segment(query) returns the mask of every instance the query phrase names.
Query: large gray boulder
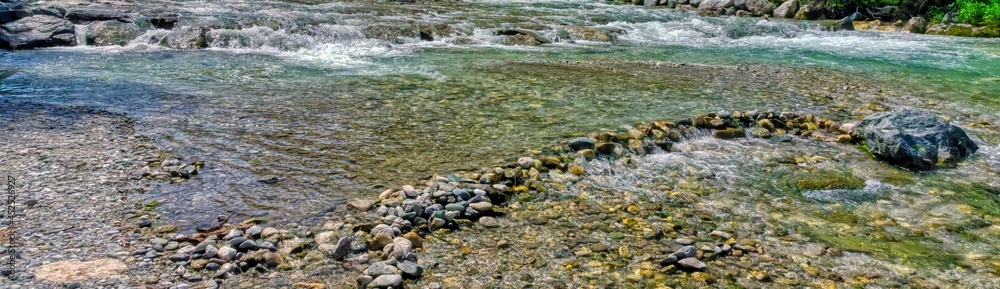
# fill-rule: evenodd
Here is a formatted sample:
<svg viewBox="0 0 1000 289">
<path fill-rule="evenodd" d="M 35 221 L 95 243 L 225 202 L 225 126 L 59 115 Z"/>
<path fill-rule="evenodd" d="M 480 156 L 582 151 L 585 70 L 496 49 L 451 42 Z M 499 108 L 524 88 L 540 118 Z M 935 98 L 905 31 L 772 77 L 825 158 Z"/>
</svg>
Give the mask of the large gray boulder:
<svg viewBox="0 0 1000 289">
<path fill-rule="evenodd" d="M 76 40 L 74 33 L 74 26 L 70 21 L 56 17 L 44 15 L 36 15 L 17 20 L 0 26 L 0 48 L 12 50 L 59 46 L 71 46 L 75 44 Z"/>
<path fill-rule="evenodd" d="M 780 18 L 792 18 L 798 10 L 798 5 L 797 0 L 788 0 L 773 10 L 773 16 Z"/>
<path fill-rule="evenodd" d="M 896 112 L 885 112 L 873 114 L 867 117 L 859 123 L 855 134 L 859 139 L 863 139 L 870 152 L 877 157 L 892 164 L 913 170 L 922 171 L 934 169 L 942 165 L 953 165 L 977 151 L 978 147 L 961 128 L 952 125 L 940 117 L 924 112 L 916 110 L 904 110 Z"/>
<path fill-rule="evenodd" d="M 128 23 L 115 20 L 109 21 L 100 21 L 92 23 L 88 27 L 89 33 L 86 38 L 89 43 L 98 46 L 109 46 L 113 45 L 124 46 L 130 41 L 142 35 L 145 31 L 134 23 Z"/>
<path fill-rule="evenodd" d="M 716 10 L 721 11 L 727 8 L 734 6 L 734 0 L 703 0 L 698 7 L 699 10 Z"/>
</svg>

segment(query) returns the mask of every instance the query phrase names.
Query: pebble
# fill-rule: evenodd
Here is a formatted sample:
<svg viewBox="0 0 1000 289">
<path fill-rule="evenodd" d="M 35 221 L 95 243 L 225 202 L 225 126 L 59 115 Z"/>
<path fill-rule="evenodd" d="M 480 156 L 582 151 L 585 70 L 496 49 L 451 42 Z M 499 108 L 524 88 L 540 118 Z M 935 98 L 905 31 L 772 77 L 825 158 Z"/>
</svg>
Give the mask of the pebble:
<svg viewBox="0 0 1000 289">
<path fill-rule="evenodd" d="M 683 245 L 690 245 L 694 243 L 694 242 L 692 239 L 688 238 L 679 238 L 674 241 L 677 243 Z"/>
<path fill-rule="evenodd" d="M 205 250 L 203 254 L 203 258 L 212 258 L 216 256 L 219 251 L 214 245 L 208 245 L 205 249 Z"/>
<path fill-rule="evenodd" d="M 254 241 L 250 240 L 245 241 L 239 245 L 239 249 L 244 250 L 255 250 L 259 249 L 259 246 Z"/>
<path fill-rule="evenodd" d="M 336 260 L 341 260 L 346 257 L 349 252 L 351 248 L 351 240 L 347 238 L 342 238 L 338 240 L 336 249 L 334 251 L 331 255 L 332 258 Z"/>
<path fill-rule="evenodd" d="M 220 259 L 226 262 L 232 261 L 235 257 L 237 253 L 237 250 L 233 248 L 229 247 L 221 247 L 223 248 L 219 248 L 215 256 Z"/>
<path fill-rule="evenodd" d="M 686 246 L 679 249 L 671 255 L 674 255 L 679 259 L 691 258 L 697 256 L 697 251 L 696 247 L 692 246 Z"/>
<path fill-rule="evenodd" d="M 500 227 L 500 226 L 496 219 L 492 217 L 482 217 L 478 220 L 479 224 L 486 228 L 496 228 Z"/>
<path fill-rule="evenodd" d="M 407 238 L 398 237 L 393 240 L 393 247 L 392 256 L 399 260 L 401 260 L 405 258 L 411 253 L 413 248 L 412 244 Z"/>
<path fill-rule="evenodd" d="M 482 212 L 491 212 L 493 208 L 493 206 L 491 203 L 483 201 L 484 202 L 478 202 L 469 204 L 469 207 L 477 211 Z"/>
<path fill-rule="evenodd" d="M 237 237 L 232 239 L 228 241 L 228 243 L 230 247 L 237 248 L 242 244 L 248 240 L 247 238 L 243 237 Z"/>
<path fill-rule="evenodd" d="M 167 258 L 171 261 L 178 262 L 180 262 L 189 260 L 191 256 L 189 254 L 177 253 L 179 254 L 174 254 Z"/>
<path fill-rule="evenodd" d="M 382 248 L 389 244 L 393 242 L 393 238 L 390 235 L 383 232 L 384 233 L 379 233 L 375 235 L 370 243 L 372 248 Z"/>
<path fill-rule="evenodd" d="M 151 240 L 150 243 L 154 245 L 166 245 L 169 241 L 169 240 L 161 238 L 155 238 Z"/>
<path fill-rule="evenodd" d="M 364 270 L 364 274 L 376 277 L 383 275 L 388 275 L 397 274 L 398 272 L 396 267 L 392 265 L 387 262 L 378 262 L 373 264 Z"/>
<path fill-rule="evenodd" d="M 225 235 L 223 239 L 226 240 L 230 240 L 234 238 L 242 236 L 243 232 L 241 230 L 233 228 L 227 235 Z"/>
<path fill-rule="evenodd" d="M 262 232 L 262 228 L 258 226 L 253 226 L 251 227 L 246 229 L 245 233 L 251 237 L 254 238 L 258 238 L 260 237 Z"/>
<path fill-rule="evenodd" d="M 390 274 L 388 275 L 382 275 L 377 277 L 370 283 L 365 287 L 370 288 L 377 288 L 398 287 L 402 282 L 402 276 L 397 274 Z"/>
<path fill-rule="evenodd" d="M 357 288 L 366 288 L 368 284 L 370 284 L 374 279 L 374 277 L 366 275 L 363 275 L 358 277 L 356 281 L 357 285 Z"/>
<path fill-rule="evenodd" d="M 677 261 L 678 266 L 683 269 L 701 271 L 705 270 L 708 267 L 704 263 L 695 258 L 691 257 L 692 258 L 685 258 Z"/>
<path fill-rule="evenodd" d="M 724 239 L 730 239 L 731 237 L 732 236 L 728 233 L 721 231 L 715 230 L 710 233 L 710 236 L 717 238 Z"/>
<path fill-rule="evenodd" d="M 417 263 L 410 261 L 404 261 L 397 264 L 398 269 L 403 272 L 406 277 L 415 278 L 419 278 L 422 274 L 423 270 Z"/>
<path fill-rule="evenodd" d="M 444 227 L 447 223 L 445 220 L 438 218 L 433 218 L 429 224 L 428 225 L 430 229 L 430 230 L 434 230 L 439 229 Z"/>
<path fill-rule="evenodd" d="M 218 270 L 213 274 L 213 278 L 219 278 L 224 276 L 224 275 L 232 270 L 233 266 L 231 263 L 225 263 L 220 266 L 219 270 Z"/>
<path fill-rule="evenodd" d="M 517 164 L 523 169 L 529 169 L 533 167 L 535 163 L 534 159 L 530 157 L 522 157 L 517 160 Z"/>
<path fill-rule="evenodd" d="M 596 145 L 594 141 L 589 138 L 585 137 L 578 137 L 568 141 L 567 146 L 575 151 L 578 151 L 588 149 L 594 149 Z"/>
</svg>

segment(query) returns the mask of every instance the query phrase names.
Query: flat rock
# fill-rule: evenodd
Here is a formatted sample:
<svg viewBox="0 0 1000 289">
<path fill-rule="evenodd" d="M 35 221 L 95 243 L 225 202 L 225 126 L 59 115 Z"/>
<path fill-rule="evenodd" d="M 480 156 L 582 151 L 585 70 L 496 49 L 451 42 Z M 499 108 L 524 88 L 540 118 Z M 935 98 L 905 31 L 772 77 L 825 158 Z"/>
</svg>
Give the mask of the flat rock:
<svg viewBox="0 0 1000 289">
<path fill-rule="evenodd" d="M 377 277 L 369 283 L 366 287 L 369 288 L 379 288 L 398 287 L 402 282 L 402 276 L 397 274 L 390 274 L 388 275 L 382 275 Z"/>
<path fill-rule="evenodd" d="M 74 45 L 76 41 L 73 23 L 68 20 L 52 16 L 44 15 L 36 15 L 28 17 L 22 18 L 10 23 L 0 26 L 0 48 L 17 50 L 59 46 L 69 46 Z"/>
<path fill-rule="evenodd" d="M 39 266 L 35 272 L 35 278 L 54 283 L 65 283 L 82 281 L 99 278 L 106 279 L 124 277 L 123 275 L 128 271 L 127 265 L 120 261 L 112 259 L 96 259 L 98 260 L 86 261 L 72 260 L 62 261 L 46 264 Z"/>
<path fill-rule="evenodd" d="M 677 261 L 677 265 L 682 269 L 699 271 L 703 271 L 708 267 L 704 263 L 695 258 L 691 257 L 692 258 L 685 258 Z"/>
</svg>

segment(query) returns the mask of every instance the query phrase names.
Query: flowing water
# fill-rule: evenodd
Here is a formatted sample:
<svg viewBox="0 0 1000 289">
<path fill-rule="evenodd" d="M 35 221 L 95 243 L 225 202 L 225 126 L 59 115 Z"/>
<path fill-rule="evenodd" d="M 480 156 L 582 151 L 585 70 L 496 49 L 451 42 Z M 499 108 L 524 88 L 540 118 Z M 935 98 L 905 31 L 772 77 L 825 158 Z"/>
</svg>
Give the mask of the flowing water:
<svg viewBox="0 0 1000 289">
<path fill-rule="evenodd" d="M 345 200 L 457 170 L 473 170 L 513 158 L 563 137 L 646 121 L 687 117 L 696 113 L 742 110 L 790 110 L 846 120 L 883 109 L 910 106 L 927 109 L 950 118 L 968 130 L 983 148 L 981 155 L 958 169 L 930 175 L 906 175 L 918 182 L 907 187 L 913 191 L 956 190 L 970 184 L 996 193 L 1000 131 L 994 126 L 966 126 L 976 121 L 1000 125 L 1000 41 L 877 32 L 825 32 L 814 22 L 766 21 L 755 18 L 703 18 L 689 12 L 592 1 L 495 1 L 412 3 L 300 3 L 257 1 L 178 1 L 144 5 L 142 9 L 174 11 L 184 17 L 172 30 L 152 29 L 120 46 L 86 46 L 0 53 L 3 68 L 0 98 L 97 107 L 139 118 L 141 131 L 175 154 L 207 163 L 199 176 L 186 182 L 156 186 L 145 198 L 167 200 L 157 209 L 166 220 L 191 226 L 224 210 L 289 222 L 311 223 L 336 216 Z M 780 169 L 772 174 L 757 172 L 755 160 L 704 155 L 712 161 L 688 159 L 692 167 L 712 166 L 734 179 L 725 185 L 746 185 L 769 179 L 780 188 Z M 875 179 L 881 170 L 898 170 L 870 160 L 849 145 L 799 147 L 802 155 L 850 156 L 862 160 L 845 164 L 858 175 Z M 512 28 L 526 28 L 553 42 L 540 46 L 510 45 L 508 38 L 494 31 Z M 175 49 L 175 31 L 205 27 L 203 49 Z M 612 36 L 611 42 L 588 41 L 568 32 L 572 24 L 592 28 Z M 643 181 L 654 169 L 641 166 L 612 186 L 623 189 Z M 743 154 L 769 150 L 768 146 L 701 140 Z M 255 181 L 268 173 L 283 179 L 274 185 Z"/>
</svg>

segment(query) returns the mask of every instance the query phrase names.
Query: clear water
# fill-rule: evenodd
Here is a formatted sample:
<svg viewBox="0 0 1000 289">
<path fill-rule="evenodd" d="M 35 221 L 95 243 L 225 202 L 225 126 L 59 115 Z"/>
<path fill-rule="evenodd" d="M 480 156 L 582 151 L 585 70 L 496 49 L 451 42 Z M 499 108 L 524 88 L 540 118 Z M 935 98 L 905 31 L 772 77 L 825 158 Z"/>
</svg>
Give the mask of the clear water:
<svg viewBox="0 0 1000 289">
<path fill-rule="evenodd" d="M 140 119 L 141 131 L 177 154 L 207 163 L 202 175 L 186 183 L 159 186 L 146 197 L 167 200 L 159 209 L 168 220 L 190 225 L 225 211 L 304 223 L 339 214 L 335 208 L 350 198 L 378 193 L 380 187 L 413 183 L 432 174 L 489 166 L 570 135 L 645 121 L 681 118 L 696 113 L 730 110 L 776 109 L 809 112 L 844 120 L 864 113 L 869 104 L 924 107 L 964 123 L 983 121 L 1000 124 L 1000 41 L 875 32 L 822 32 L 815 23 L 735 18 L 702 18 L 690 13 L 589 1 L 481 1 L 414 5 L 332 3 L 313 5 L 279 2 L 176 1 L 169 4 L 194 20 L 187 24 L 222 23 L 209 31 L 208 50 L 178 50 L 159 46 L 169 31 L 153 30 L 121 47 L 76 47 L 0 53 L 0 98 L 91 106 L 126 113 Z M 995 126 L 969 128 L 985 151 L 969 168 L 944 174 L 948 178 L 996 183 L 998 131 Z M 509 46 L 491 31 L 505 27 L 527 27 L 556 42 L 538 47 Z M 558 32 L 567 23 L 618 32 L 613 43 L 566 40 Z M 435 41 L 421 41 L 416 26 L 436 28 Z M 255 182 L 263 174 L 277 174 L 285 180 L 273 186 Z M 856 164 L 870 170 L 882 168 L 869 162 Z"/>
</svg>

